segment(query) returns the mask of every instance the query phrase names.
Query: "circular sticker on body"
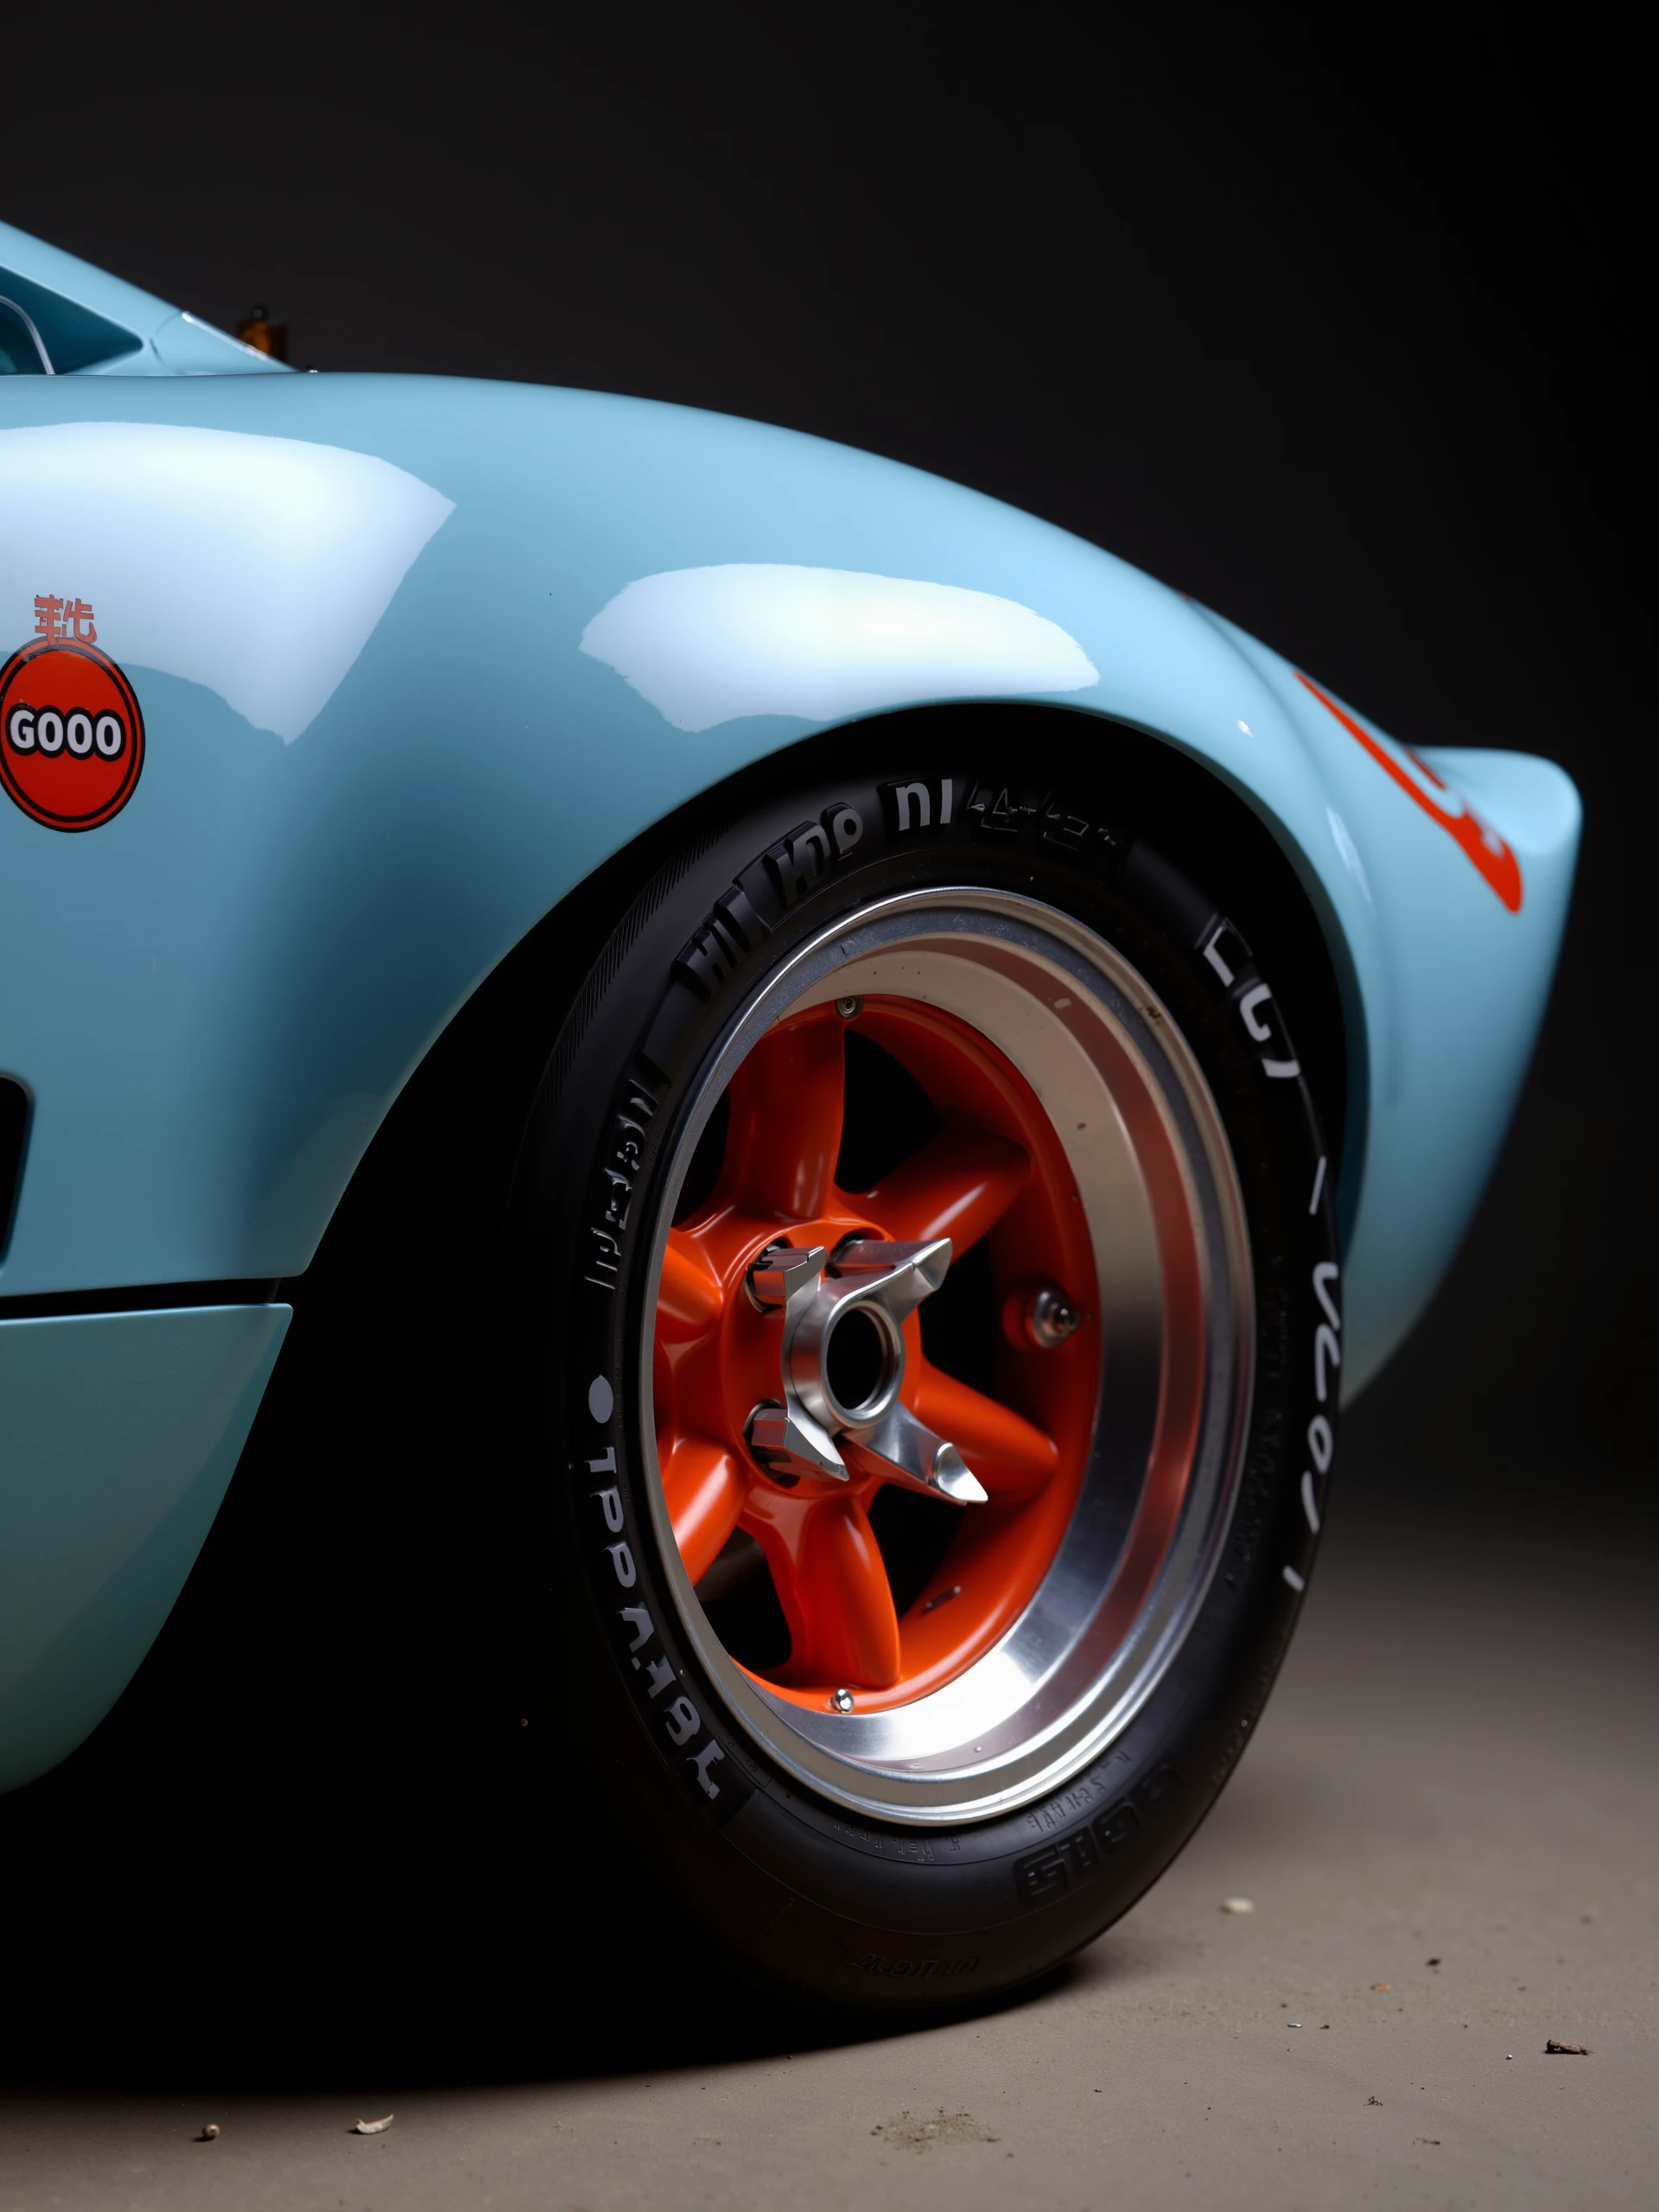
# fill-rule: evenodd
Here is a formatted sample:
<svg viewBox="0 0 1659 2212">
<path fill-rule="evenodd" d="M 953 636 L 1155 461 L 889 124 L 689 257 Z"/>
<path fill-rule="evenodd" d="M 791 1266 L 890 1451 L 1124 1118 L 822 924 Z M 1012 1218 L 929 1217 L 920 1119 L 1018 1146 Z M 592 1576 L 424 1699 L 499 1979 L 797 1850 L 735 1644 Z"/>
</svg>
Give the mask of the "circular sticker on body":
<svg viewBox="0 0 1659 2212">
<path fill-rule="evenodd" d="M 143 765 L 144 735 L 138 701 L 123 671 L 93 643 L 43 635 L 20 648 L 0 671 L 0 779 L 11 799 L 37 823 L 67 833 L 94 829 L 109 821 L 124 807 L 136 788 Z"/>
</svg>

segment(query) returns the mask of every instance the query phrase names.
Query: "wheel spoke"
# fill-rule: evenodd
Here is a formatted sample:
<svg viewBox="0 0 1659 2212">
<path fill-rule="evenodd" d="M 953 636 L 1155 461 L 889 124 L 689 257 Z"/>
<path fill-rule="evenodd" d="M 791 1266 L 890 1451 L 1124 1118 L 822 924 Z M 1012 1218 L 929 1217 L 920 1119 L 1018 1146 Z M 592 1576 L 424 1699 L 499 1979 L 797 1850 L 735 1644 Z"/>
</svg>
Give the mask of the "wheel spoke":
<svg viewBox="0 0 1659 2212">
<path fill-rule="evenodd" d="M 658 1300 L 658 1325 L 664 1334 L 673 1340 L 689 1340 L 705 1333 L 719 1318 L 722 1305 L 721 1287 L 697 1242 L 680 1230 L 672 1230 L 667 1240 Z"/>
<path fill-rule="evenodd" d="M 1030 1157 L 1021 1147 L 978 1123 L 961 1122 L 949 1125 L 866 1196 L 866 1204 L 893 1240 L 923 1242 L 949 1236 L 957 1262 L 1000 1220 L 1022 1189 L 1030 1173 Z"/>
<path fill-rule="evenodd" d="M 842 1140 L 845 1090 L 844 1027 L 836 1017 L 830 1014 L 791 1022 L 760 1039 L 731 1084 L 732 1127 L 727 1155 L 732 1165 L 731 1194 L 749 1211 L 794 1220 L 810 1219 L 823 1211 L 828 1200 Z"/>
<path fill-rule="evenodd" d="M 910 1370 L 915 1410 L 921 1422 L 950 1440 L 995 1503 L 1011 1502 L 1040 1490 L 1055 1471 L 1058 1463 L 1058 1447 L 1045 1431 L 1008 1408 L 924 1361 L 912 1361 Z"/>
<path fill-rule="evenodd" d="M 884 1561 L 863 1509 L 855 1497 L 816 1500 L 803 1509 L 768 1515 L 761 1535 L 791 1636 L 791 1654 L 785 1678 L 797 1682 L 868 1688 L 889 1688 L 899 1676 L 900 1650 L 898 1621 Z"/>
<path fill-rule="evenodd" d="M 714 1440 L 695 1435 L 680 1439 L 664 1468 L 664 1490 L 671 1524 L 688 1576 L 695 1585 L 719 1554 L 735 1527 L 750 1488 L 747 1475 L 736 1456 Z"/>
</svg>

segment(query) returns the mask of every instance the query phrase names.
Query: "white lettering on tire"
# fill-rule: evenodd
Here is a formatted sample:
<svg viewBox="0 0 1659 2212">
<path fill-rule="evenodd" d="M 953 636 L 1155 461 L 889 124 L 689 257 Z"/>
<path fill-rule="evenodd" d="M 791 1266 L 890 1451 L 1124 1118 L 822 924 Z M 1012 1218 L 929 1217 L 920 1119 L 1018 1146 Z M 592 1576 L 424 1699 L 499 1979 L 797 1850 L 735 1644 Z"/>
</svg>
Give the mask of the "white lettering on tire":
<svg viewBox="0 0 1659 2212">
<path fill-rule="evenodd" d="M 1313 1473 L 1305 1471 L 1301 1478 L 1301 1497 L 1305 1516 L 1311 1533 L 1316 1536 L 1319 1532 L 1321 1523 L 1315 1497 Z"/>
<path fill-rule="evenodd" d="M 612 1560 L 618 1582 L 624 1588 L 632 1588 L 637 1580 L 637 1571 L 631 1550 L 627 1543 L 624 1541 L 606 1548 Z"/>
<path fill-rule="evenodd" d="M 1312 1271 L 1312 1287 L 1325 1319 L 1316 1326 L 1313 1348 L 1315 1395 L 1321 1406 L 1328 1402 L 1331 1391 L 1327 1367 L 1340 1368 L 1341 1313 L 1332 1290 L 1340 1277 L 1337 1262 L 1318 1262 Z M 1329 1471 L 1333 1455 L 1334 1438 L 1330 1419 L 1321 1412 L 1309 1424 L 1306 1441 L 1316 1469 L 1321 1477 Z M 1313 1471 L 1305 1471 L 1301 1476 L 1300 1501 L 1310 1535 L 1317 1538 L 1321 1526 Z M 1300 1594 L 1306 1587 L 1306 1576 L 1288 1563 L 1281 1570 L 1287 1586 Z M 1325 1169 L 1325 1159 L 1322 1154 L 1314 1187 L 1315 1205 Z"/>
<path fill-rule="evenodd" d="M 680 1696 L 664 1715 L 664 1724 L 672 1740 L 677 1745 L 684 1745 L 702 1728 L 701 1718 L 696 1707 L 687 1697 Z"/>
</svg>

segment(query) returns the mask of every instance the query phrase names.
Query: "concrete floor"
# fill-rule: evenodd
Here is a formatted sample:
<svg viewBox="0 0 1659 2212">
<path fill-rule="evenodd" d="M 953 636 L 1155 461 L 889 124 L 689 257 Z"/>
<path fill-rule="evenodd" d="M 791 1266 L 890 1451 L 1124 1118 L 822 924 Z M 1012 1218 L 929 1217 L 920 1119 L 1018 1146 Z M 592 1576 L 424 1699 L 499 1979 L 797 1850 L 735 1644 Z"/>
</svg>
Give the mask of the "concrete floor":
<svg viewBox="0 0 1659 2212">
<path fill-rule="evenodd" d="M 1339 1510 L 1284 1679 L 1249 1753 L 1210 1823 L 1154 1893 L 1043 1993 L 990 2016 L 849 2044 L 513 2083 L 415 2088 L 374 2075 L 305 2094 L 225 2093 L 204 2077 L 133 2095 L 38 2080 L 0 2103 L 0 2212 L 51 2207 L 320 2208 L 911 2207 L 1214 2205 L 1628 2208 L 1659 2205 L 1659 1708 L 1649 1547 L 1611 1544 L 1593 1560 L 1556 1541 L 1541 1518 L 1495 1550 L 1487 1518 L 1456 1521 L 1372 1483 Z M 1546 2056 L 1549 2037 L 1588 2045 L 1588 2056 Z M 392 2127 L 369 2139 L 347 2131 L 391 2111 Z"/>
</svg>

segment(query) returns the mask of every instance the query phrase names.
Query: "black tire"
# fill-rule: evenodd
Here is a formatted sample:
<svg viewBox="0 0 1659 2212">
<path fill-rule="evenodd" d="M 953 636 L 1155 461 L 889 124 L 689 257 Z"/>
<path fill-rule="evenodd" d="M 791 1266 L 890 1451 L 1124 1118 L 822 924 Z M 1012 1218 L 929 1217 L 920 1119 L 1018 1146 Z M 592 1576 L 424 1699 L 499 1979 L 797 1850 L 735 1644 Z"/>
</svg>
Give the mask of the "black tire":
<svg viewBox="0 0 1659 2212">
<path fill-rule="evenodd" d="M 832 2006 L 925 2008 L 978 1999 L 1030 1980 L 1102 1931 L 1155 1880 L 1205 1815 L 1247 1741 L 1281 1663 L 1310 1569 L 1329 1476 L 1340 1340 L 1332 1180 L 1314 1101 L 1248 938 L 1285 941 L 1306 922 L 1278 911 L 1226 918 L 1183 870 L 1170 827 L 1133 785 L 1115 799 L 1109 767 L 1060 800 L 1022 789 L 967 716 L 942 745 L 938 725 L 911 740 L 918 752 L 750 803 L 660 870 L 618 920 L 558 1036 L 524 1142 L 512 1209 L 523 1325 L 504 1383 L 519 1410 L 533 1533 L 518 1567 L 532 1725 L 584 1834 L 581 1856 L 611 1867 L 607 1895 L 648 1894 L 721 1966 L 779 1998 Z M 689 1638 L 652 1512 L 652 1461 L 641 1433 L 639 1352 L 653 1236 L 679 1132 L 702 1077 L 739 1012 L 799 946 L 872 902 L 949 883 L 1020 896 L 1069 916 L 1133 965 L 1184 1037 L 1213 1096 L 1243 1203 L 1254 1298 L 1253 1386 L 1214 1565 L 1174 1651 L 1125 1726 L 1060 1784 L 985 1818 L 919 1822 L 853 1810 L 785 1773 L 745 1728 Z M 715 904 L 744 882 L 752 903 Z"/>
</svg>

